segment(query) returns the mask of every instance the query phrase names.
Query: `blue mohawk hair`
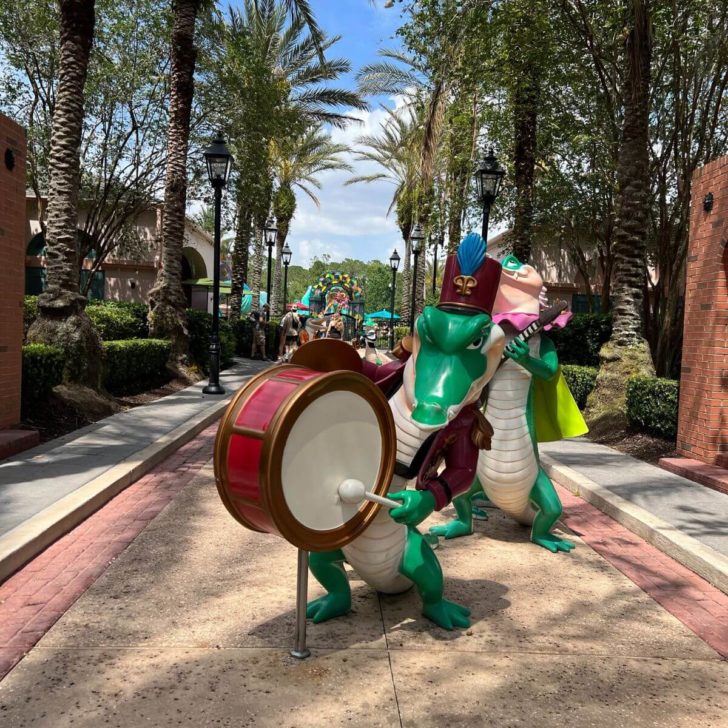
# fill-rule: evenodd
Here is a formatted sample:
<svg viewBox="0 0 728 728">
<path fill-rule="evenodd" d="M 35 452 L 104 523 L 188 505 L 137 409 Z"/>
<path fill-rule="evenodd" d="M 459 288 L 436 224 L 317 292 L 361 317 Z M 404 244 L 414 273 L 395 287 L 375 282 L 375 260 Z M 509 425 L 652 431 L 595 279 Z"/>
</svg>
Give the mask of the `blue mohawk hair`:
<svg viewBox="0 0 728 728">
<path fill-rule="evenodd" d="M 457 258 L 460 269 L 463 275 L 472 275 L 478 270 L 485 260 L 486 254 L 486 243 L 480 235 L 474 232 L 470 232 L 462 241 L 457 252 Z"/>
</svg>

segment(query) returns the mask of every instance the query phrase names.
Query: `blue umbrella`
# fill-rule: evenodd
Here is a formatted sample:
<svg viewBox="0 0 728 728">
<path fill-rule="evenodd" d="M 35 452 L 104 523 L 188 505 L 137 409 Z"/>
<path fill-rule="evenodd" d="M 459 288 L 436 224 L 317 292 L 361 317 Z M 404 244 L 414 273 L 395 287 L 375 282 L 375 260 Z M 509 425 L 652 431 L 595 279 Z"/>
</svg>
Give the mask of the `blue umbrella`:
<svg viewBox="0 0 728 728">
<path fill-rule="evenodd" d="M 388 319 L 392 318 L 390 311 L 386 310 L 381 310 L 373 313 L 365 314 L 366 318 L 371 319 Z M 399 320 L 400 316 L 395 313 L 393 317 L 394 320 Z"/>
</svg>

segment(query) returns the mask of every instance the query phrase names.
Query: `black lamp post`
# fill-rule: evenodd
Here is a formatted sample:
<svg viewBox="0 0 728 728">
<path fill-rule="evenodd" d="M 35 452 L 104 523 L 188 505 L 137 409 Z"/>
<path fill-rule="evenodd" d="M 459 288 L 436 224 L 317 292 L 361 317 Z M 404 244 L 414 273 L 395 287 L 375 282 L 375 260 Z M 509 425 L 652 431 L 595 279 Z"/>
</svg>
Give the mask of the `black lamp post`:
<svg viewBox="0 0 728 728">
<path fill-rule="evenodd" d="M 505 170 L 500 165 L 494 154 L 491 146 L 487 155 L 479 162 L 474 174 L 477 193 L 479 199 L 483 207 L 482 237 L 487 243 L 487 237 L 490 209 L 498 194 L 502 179 L 505 174 Z"/>
<path fill-rule="evenodd" d="M 267 320 L 270 320 L 271 302 L 271 278 L 272 256 L 272 249 L 276 242 L 277 232 L 276 220 L 271 214 L 265 224 L 264 232 L 266 245 L 268 246 L 268 258 L 267 281 L 266 291 L 267 293 Z"/>
<path fill-rule="evenodd" d="M 210 354 L 209 381 L 202 391 L 206 394 L 224 394 L 225 391 L 219 382 L 220 360 L 219 325 L 220 276 L 221 218 L 221 204 L 222 190 L 226 183 L 228 178 L 233 158 L 226 146 L 222 133 L 218 133 L 214 141 L 203 153 L 206 162 L 209 180 L 214 190 L 214 243 L 213 298 L 213 314 L 212 329 L 210 339 Z"/>
<path fill-rule="evenodd" d="M 284 267 L 284 276 L 283 311 L 286 312 L 287 300 L 287 291 L 288 269 L 292 256 L 292 252 L 287 242 L 286 242 L 282 250 L 282 260 Z"/>
<path fill-rule="evenodd" d="M 417 282 L 418 260 L 421 250 L 423 241 L 425 237 L 421 224 L 417 223 L 411 231 L 410 238 L 413 256 L 414 260 L 412 270 L 412 283 L 411 306 L 410 329 L 410 333 L 414 333 L 414 327 L 416 315 L 416 302 Z"/>
<path fill-rule="evenodd" d="M 390 352 L 394 347 L 394 314 L 395 300 L 396 278 L 396 274 L 400 264 L 401 259 L 396 249 L 395 249 L 389 259 L 390 265 L 392 272 L 391 296 L 390 307 L 390 331 L 389 344 Z"/>
</svg>

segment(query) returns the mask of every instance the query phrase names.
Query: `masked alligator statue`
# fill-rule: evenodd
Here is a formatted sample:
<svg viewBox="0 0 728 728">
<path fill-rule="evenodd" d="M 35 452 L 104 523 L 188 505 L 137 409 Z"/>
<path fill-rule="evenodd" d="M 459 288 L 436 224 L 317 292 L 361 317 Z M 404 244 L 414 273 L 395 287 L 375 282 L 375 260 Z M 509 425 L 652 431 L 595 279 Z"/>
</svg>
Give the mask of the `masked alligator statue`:
<svg viewBox="0 0 728 728">
<path fill-rule="evenodd" d="M 397 432 L 397 466 L 391 488 L 399 491 L 388 496 L 403 503 L 401 507 L 388 511 L 383 508 L 365 532 L 341 550 L 310 554 L 310 570 L 328 593 L 308 604 L 307 614 L 315 623 L 348 613 L 351 607 L 351 592 L 343 564 L 347 561 L 367 584 L 384 593 L 400 593 L 415 585 L 423 602 L 423 614 L 444 629 L 469 626 L 469 610 L 443 598 L 443 575 L 437 558 L 416 526 L 435 510 L 439 510 L 472 485 L 481 448 L 488 446 L 490 429 L 477 404 L 482 391 L 499 366 L 505 341 L 502 329 L 492 321 L 490 314 L 501 274 L 500 263 L 486 256 L 486 245 L 480 236 L 472 233 L 463 240 L 456 255 L 449 256 L 445 269 L 443 287 L 438 307 L 427 307 L 418 319 L 410 346 L 411 353 L 380 367 L 365 361 L 364 373 L 374 380 L 388 396 Z M 402 490 L 409 479 L 417 477 L 416 490 Z M 445 467 L 438 475 L 438 467 L 444 459 Z"/>
<path fill-rule="evenodd" d="M 482 489 L 489 500 L 520 523 L 531 526 L 531 541 L 553 552 L 572 550 L 575 544 L 550 533 L 563 508 L 552 483 L 540 465 L 537 443 L 577 436 L 587 432 L 587 428 L 561 373 L 554 345 L 546 336 L 535 335 L 526 343 L 515 336 L 538 319 L 543 279 L 532 266 L 521 264 L 515 256 L 509 256 L 502 261 L 503 272 L 492 315 L 506 333 L 505 361 L 489 383 L 485 416 L 494 429 L 491 449 L 480 453 L 477 471 L 479 477 L 468 493 L 454 501 L 458 517 L 446 525 L 430 528 L 431 533 L 449 538 L 473 534 L 473 506 L 471 500 Z M 552 326 L 564 326 L 572 314 L 564 314 L 553 321 Z"/>
</svg>

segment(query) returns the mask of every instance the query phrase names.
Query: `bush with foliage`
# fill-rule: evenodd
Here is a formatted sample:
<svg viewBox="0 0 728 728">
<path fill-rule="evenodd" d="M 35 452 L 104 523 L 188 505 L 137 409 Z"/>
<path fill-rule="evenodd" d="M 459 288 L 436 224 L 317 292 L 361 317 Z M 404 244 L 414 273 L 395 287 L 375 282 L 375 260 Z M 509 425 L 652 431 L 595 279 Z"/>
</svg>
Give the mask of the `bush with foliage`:
<svg viewBox="0 0 728 728">
<path fill-rule="evenodd" d="M 62 349 L 42 344 L 31 344 L 22 347 L 22 384 L 21 397 L 23 409 L 29 405 L 41 403 L 47 398 L 54 387 L 62 382 L 64 363 L 64 353 Z"/>
<path fill-rule="evenodd" d="M 170 376 L 166 366 L 170 353 L 170 341 L 158 339 L 127 339 L 118 341 L 107 341 L 103 343 L 105 358 L 103 384 L 112 394 L 136 393 L 169 380 Z"/>
<path fill-rule="evenodd" d="M 148 310 L 146 305 L 137 303 L 104 300 L 90 302 L 86 309 L 99 334 L 104 341 L 115 341 L 131 339 L 143 339 L 149 336 L 147 317 Z"/>
<path fill-rule="evenodd" d="M 588 396 L 595 386 L 598 370 L 596 367 L 592 367 L 573 365 L 562 365 L 562 372 L 572 394 L 580 410 L 585 408 Z"/>
<path fill-rule="evenodd" d="M 599 366 L 599 351 L 604 343 L 610 338 L 612 329 L 612 321 L 611 314 L 594 314 L 585 313 L 575 314 L 564 329 L 554 329 L 548 332 L 548 337 L 554 342 L 561 364 L 570 364 L 584 366 Z"/>
<path fill-rule="evenodd" d="M 679 388 L 679 382 L 669 379 L 650 377 L 630 377 L 627 386 L 627 414 L 630 426 L 647 433 L 675 440 L 677 432 Z"/>
<path fill-rule="evenodd" d="M 410 330 L 409 326 L 394 326 L 395 339 L 395 343 L 401 340 L 410 334 Z"/>
<path fill-rule="evenodd" d="M 38 315 L 38 296 L 34 296 L 26 295 L 24 298 L 24 316 L 23 318 L 24 330 L 23 334 L 24 340 L 30 327 Z"/>
<path fill-rule="evenodd" d="M 209 363 L 210 334 L 212 329 L 212 315 L 204 311 L 193 309 L 186 309 L 189 338 L 189 353 L 191 362 L 199 367 L 204 373 L 208 373 Z M 235 336 L 229 323 L 223 319 L 219 320 L 219 334 L 221 349 L 221 368 L 225 368 L 232 363 L 236 348 Z"/>
</svg>

